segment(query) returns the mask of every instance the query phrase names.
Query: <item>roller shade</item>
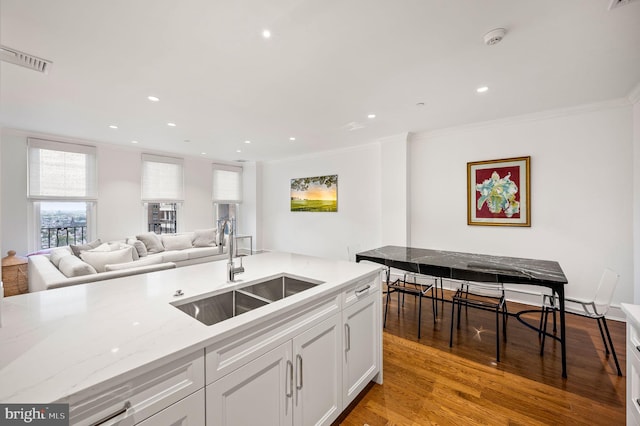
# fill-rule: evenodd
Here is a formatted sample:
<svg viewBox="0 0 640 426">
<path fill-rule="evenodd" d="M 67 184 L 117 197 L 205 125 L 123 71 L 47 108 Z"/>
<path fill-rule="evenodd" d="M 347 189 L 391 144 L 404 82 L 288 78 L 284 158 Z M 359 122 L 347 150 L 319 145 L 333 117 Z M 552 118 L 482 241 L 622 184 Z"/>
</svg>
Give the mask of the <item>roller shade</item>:
<svg viewBox="0 0 640 426">
<path fill-rule="evenodd" d="M 220 164 L 213 164 L 213 202 L 222 204 L 241 203 L 242 201 L 242 167 Z"/>
<path fill-rule="evenodd" d="M 97 186 L 96 147 L 92 146 L 28 138 L 28 198 L 38 200 L 95 200 L 97 196 Z"/>
<path fill-rule="evenodd" d="M 143 202 L 183 202 L 183 159 L 179 158 L 160 156 L 148 154 L 142 154 L 142 195 L 141 197 Z"/>
</svg>

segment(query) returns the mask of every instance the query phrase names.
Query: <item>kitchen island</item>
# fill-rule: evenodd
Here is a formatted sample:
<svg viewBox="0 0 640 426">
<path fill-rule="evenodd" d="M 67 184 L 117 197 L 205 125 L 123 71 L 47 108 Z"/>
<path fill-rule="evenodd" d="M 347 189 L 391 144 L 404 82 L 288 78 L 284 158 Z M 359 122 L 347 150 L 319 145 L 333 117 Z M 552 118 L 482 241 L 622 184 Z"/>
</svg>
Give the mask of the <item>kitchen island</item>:
<svg viewBox="0 0 640 426">
<path fill-rule="evenodd" d="M 226 260 L 6 298 L 3 302 L 0 335 L 0 403 L 70 403 L 71 424 L 91 424 L 113 416 L 106 424 L 136 424 L 143 421 L 170 423 L 185 416 L 206 416 L 206 425 L 258 421 L 263 424 L 331 423 L 371 380 L 382 381 L 381 299 L 380 266 L 337 261 L 286 253 L 266 253 L 243 258 L 245 271 L 234 283 L 226 283 Z M 172 305 L 244 287 L 267 278 L 281 275 L 311 280 L 321 284 L 229 319 L 207 326 Z M 253 399 L 248 410 L 246 404 L 247 398 Z"/>
</svg>

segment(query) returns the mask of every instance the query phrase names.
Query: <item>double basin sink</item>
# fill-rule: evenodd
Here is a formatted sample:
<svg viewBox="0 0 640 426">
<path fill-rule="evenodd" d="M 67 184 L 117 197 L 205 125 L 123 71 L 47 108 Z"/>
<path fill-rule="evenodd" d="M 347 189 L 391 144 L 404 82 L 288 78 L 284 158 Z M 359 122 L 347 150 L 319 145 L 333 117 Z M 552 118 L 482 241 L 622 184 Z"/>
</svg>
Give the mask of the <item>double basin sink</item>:
<svg viewBox="0 0 640 426">
<path fill-rule="evenodd" d="M 212 325 L 276 301 L 312 288 L 323 282 L 291 277 L 283 274 L 266 280 L 252 283 L 244 287 L 218 294 L 191 301 L 171 303 L 173 306 L 182 311 L 206 325 Z"/>
</svg>

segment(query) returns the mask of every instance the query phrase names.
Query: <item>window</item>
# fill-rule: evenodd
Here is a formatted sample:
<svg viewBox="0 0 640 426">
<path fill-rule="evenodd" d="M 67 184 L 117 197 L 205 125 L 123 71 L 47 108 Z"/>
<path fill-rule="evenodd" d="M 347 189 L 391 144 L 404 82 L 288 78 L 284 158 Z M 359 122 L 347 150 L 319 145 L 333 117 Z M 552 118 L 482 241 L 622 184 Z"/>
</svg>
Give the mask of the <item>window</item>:
<svg viewBox="0 0 640 426">
<path fill-rule="evenodd" d="M 142 154 L 142 198 L 145 208 L 145 213 L 148 230 L 158 233 L 177 233 L 178 216 L 179 208 L 183 200 L 183 160 L 179 158 L 168 157 L 146 154 Z"/>
<path fill-rule="evenodd" d="M 97 196 L 96 148 L 91 146 L 28 138 L 28 197 L 33 207 L 33 225 L 30 229 L 30 248 L 40 249 L 66 245 L 84 243 L 91 239 L 94 233 L 95 225 L 94 215 Z"/>
<path fill-rule="evenodd" d="M 213 195 L 215 222 L 219 228 L 227 221 L 231 222 L 234 232 L 238 232 L 236 226 L 238 221 L 239 205 L 242 201 L 242 167 L 220 164 L 213 164 Z M 226 232 L 228 233 L 228 227 Z"/>
</svg>

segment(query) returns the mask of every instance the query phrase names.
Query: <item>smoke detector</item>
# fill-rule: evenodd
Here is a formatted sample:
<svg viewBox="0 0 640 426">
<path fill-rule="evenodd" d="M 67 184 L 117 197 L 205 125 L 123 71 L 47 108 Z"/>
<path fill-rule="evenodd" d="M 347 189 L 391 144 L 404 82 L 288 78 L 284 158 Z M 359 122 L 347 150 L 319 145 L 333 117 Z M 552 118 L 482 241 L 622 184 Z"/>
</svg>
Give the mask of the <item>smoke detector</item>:
<svg viewBox="0 0 640 426">
<path fill-rule="evenodd" d="M 485 44 L 490 46 L 499 43 L 504 37 L 507 31 L 503 28 L 498 28 L 492 30 L 488 32 L 484 35 L 484 40 Z"/>
<path fill-rule="evenodd" d="M 44 59 L 1 45 L 0 46 L 0 60 L 22 66 L 42 73 L 47 74 L 52 64 L 51 61 Z"/>
</svg>

